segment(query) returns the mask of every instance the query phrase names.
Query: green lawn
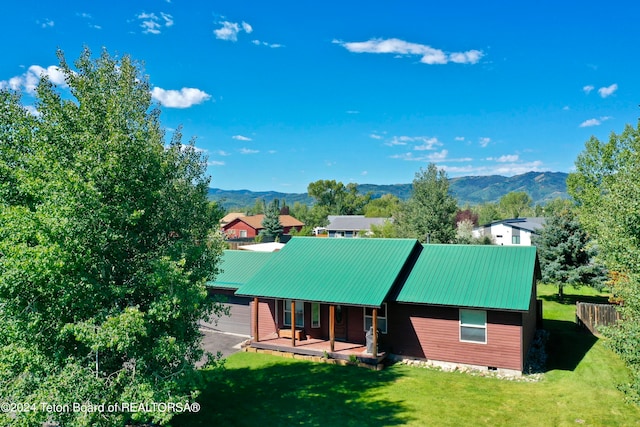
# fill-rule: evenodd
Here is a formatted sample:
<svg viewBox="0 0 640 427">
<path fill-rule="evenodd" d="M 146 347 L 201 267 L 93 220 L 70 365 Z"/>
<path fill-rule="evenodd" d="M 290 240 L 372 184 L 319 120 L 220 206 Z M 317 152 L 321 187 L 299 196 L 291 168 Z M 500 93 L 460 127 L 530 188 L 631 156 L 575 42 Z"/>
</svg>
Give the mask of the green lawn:
<svg viewBox="0 0 640 427">
<path fill-rule="evenodd" d="M 208 385 L 199 400 L 202 409 L 198 414 L 176 417 L 173 426 L 277 426 L 296 425 L 319 426 L 391 426 L 396 425 L 439 426 L 481 425 L 504 426 L 553 426 L 578 425 L 605 426 L 640 425 L 640 408 L 625 403 L 623 394 L 616 389 L 616 384 L 625 381 L 626 371 L 620 360 L 604 346 L 604 342 L 577 328 L 574 322 L 574 301 L 607 299 L 590 290 L 566 288 L 564 304 L 557 301 L 555 287 L 540 285 L 538 291 L 539 297 L 544 300 L 545 329 L 550 330 L 548 369 L 540 382 L 518 382 L 406 366 L 398 364 L 379 372 L 355 367 L 327 365 L 252 353 L 239 353 L 227 358 L 226 371 L 219 373 L 209 372 Z"/>
</svg>

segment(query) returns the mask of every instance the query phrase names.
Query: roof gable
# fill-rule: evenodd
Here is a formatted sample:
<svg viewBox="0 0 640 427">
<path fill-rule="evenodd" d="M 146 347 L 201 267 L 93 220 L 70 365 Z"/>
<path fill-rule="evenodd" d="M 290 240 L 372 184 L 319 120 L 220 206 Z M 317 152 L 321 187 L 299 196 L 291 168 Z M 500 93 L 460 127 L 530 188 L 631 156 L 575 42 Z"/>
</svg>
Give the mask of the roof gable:
<svg viewBox="0 0 640 427">
<path fill-rule="evenodd" d="M 395 300 L 399 302 L 523 311 L 529 310 L 534 276 L 539 278 L 539 269 L 535 247 L 455 245 L 425 245 L 408 277 Z"/>
<path fill-rule="evenodd" d="M 246 216 L 237 218 L 235 219 L 225 226 L 225 228 L 230 228 L 238 222 L 244 222 L 252 228 L 256 230 L 260 230 L 264 228 L 262 224 L 264 217 L 263 213 L 258 215 Z M 304 223 L 303 223 L 290 215 L 279 215 L 280 222 L 283 227 L 291 227 L 304 226 Z"/>
<path fill-rule="evenodd" d="M 294 299 L 318 302 L 367 306 L 378 306 L 382 304 L 400 275 L 411 254 L 420 250 L 420 244 L 415 239 L 324 239 L 305 237 L 293 237 L 277 255 L 269 260 L 236 294 L 241 295 L 283 299 Z"/>
<path fill-rule="evenodd" d="M 219 265 L 220 270 L 213 281 L 207 282 L 207 286 L 219 288 L 238 289 L 262 268 L 267 261 L 276 253 L 272 252 L 258 252 L 238 250 L 224 250 Z"/>
</svg>

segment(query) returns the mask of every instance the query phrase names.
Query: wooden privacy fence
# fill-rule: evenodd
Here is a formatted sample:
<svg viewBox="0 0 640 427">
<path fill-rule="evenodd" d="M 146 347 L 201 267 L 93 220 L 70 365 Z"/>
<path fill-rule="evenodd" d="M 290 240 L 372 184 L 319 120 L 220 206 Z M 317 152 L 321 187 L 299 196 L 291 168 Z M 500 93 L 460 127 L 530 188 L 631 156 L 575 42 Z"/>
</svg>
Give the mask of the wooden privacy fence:
<svg viewBox="0 0 640 427">
<path fill-rule="evenodd" d="M 615 305 L 609 304 L 598 304 L 577 302 L 576 307 L 576 323 L 585 327 L 594 334 L 598 334 L 597 327 L 614 325 L 620 317 Z"/>
</svg>

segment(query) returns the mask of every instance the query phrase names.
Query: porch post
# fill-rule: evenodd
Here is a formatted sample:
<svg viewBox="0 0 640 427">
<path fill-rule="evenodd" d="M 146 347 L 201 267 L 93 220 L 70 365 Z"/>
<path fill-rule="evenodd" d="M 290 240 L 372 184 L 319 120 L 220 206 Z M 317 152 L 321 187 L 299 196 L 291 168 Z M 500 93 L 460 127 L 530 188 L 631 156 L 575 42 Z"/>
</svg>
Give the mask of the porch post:
<svg viewBox="0 0 640 427">
<path fill-rule="evenodd" d="M 372 355 L 373 357 L 377 357 L 378 342 L 378 332 L 377 334 L 378 327 L 377 308 L 373 308 L 372 313 L 373 340 L 372 351 Z"/>
<path fill-rule="evenodd" d="M 258 323 L 259 313 L 259 301 L 258 297 L 254 297 L 254 304 L 252 315 L 253 313 L 253 330 L 254 342 L 258 342 L 259 340 L 259 327 Z"/>
<path fill-rule="evenodd" d="M 296 315 L 295 300 L 291 300 L 291 343 L 292 347 L 295 347 L 295 319 Z"/>
<path fill-rule="evenodd" d="M 334 353 L 335 341 L 335 305 L 330 305 L 329 308 L 329 327 L 330 347 L 330 351 Z"/>
</svg>

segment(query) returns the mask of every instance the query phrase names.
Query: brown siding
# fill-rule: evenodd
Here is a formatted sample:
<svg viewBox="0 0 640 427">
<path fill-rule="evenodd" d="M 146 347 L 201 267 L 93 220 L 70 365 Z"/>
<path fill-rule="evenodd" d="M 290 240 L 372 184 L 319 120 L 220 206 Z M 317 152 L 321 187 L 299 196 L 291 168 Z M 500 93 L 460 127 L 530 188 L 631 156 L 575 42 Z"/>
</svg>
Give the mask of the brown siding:
<svg viewBox="0 0 640 427">
<path fill-rule="evenodd" d="M 389 304 L 388 325 L 388 333 L 383 339 L 388 351 L 397 354 L 440 361 L 519 370 L 523 370 L 522 334 L 522 314 L 518 312 L 487 311 L 487 344 L 459 342 L 459 308 L 398 304 Z"/>
<path fill-rule="evenodd" d="M 354 343 L 365 343 L 364 318 L 364 310 L 362 307 L 350 306 L 344 306 L 348 309 L 347 328 L 347 341 Z"/>
<path fill-rule="evenodd" d="M 525 361 L 531 344 L 535 336 L 537 324 L 537 290 L 535 280 L 533 281 L 531 298 L 528 312 L 522 314 L 523 333 L 522 354 L 523 361 Z"/>
<path fill-rule="evenodd" d="M 271 300 L 259 299 L 259 307 L 258 316 L 259 338 L 261 339 L 277 332 L 276 328 L 275 317 L 275 301 Z M 252 314 L 251 318 L 251 331 L 254 331 L 254 318 Z M 254 309 L 254 303 L 253 300 L 250 304 L 252 313 Z"/>
</svg>

